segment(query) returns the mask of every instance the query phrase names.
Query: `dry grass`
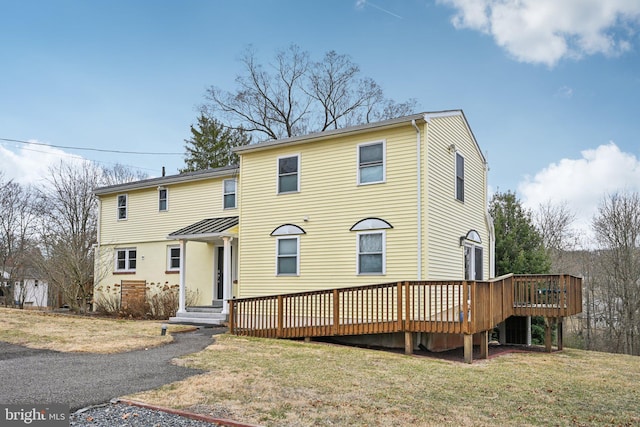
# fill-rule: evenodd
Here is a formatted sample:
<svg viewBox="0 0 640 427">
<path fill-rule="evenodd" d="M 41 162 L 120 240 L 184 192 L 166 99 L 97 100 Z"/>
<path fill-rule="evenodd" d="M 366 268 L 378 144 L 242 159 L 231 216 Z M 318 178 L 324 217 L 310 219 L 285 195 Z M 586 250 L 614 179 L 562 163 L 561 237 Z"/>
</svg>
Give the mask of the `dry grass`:
<svg viewBox="0 0 640 427">
<path fill-rule="evenodd" d="M 217 338 L 216 343 L 199 353 L 182 358 L 181 364 L 211 372 L 128 398 L 266 426 L 379 425 L 460 425 L 464 426 L 531 425 L 588 426 L 599 425 L 640 425 L 640 358 L 568 349 L 560 353 L 514 353 L 469 365 L 415 356 L 411 357 L 393 353 L 321 344 L 307 344 L 289 341 L 245 338 L 224 335 Z"/>
<path fill-rule="evenodd" d="M 32 348 L 56 350 L 66 352 L 114 353 L 158 346 L 173 341 L 170 335 L 161 336 L 161 321 L 137 321 L 97 318 L 4 308 L 0 308 L 0 341 L 22 345 Z M 184 326 L 169 325 L 168 333 L 186 329 Z"/>
</svg>

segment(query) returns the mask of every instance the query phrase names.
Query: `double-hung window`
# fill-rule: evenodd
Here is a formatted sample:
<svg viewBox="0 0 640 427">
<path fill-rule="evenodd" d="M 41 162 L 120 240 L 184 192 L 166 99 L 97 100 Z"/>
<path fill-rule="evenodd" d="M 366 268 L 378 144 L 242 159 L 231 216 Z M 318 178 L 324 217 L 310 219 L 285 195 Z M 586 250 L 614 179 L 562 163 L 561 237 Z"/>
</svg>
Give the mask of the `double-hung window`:
<svg viewBox="0 0 640 427">
<path fill-rule="evenodd" d="M 161 186 L 158 190 L 158 210 L 162 212 L 163 211 L 167 211 L 168 209 L 168 189 Z"/>
<path fill-rule="evenodd" d="M 384 252 L 385 244 L 385 231 L 375 231 L 373 232 L 362 232 L 358 233 L 358 274 L 364 275 L 371 274 L 385 274 L 385 256 Z"/>
<path fill-rule="evenodd" d="M 299 172 L 300 158 L 299 155 L 278 158 L 278 193 L 282 193 L 299 192 Z"/>
<path fill-rule="evenodd" d="M 167 271 L 180 271 L 180 246 L 176 245 L 172 245 L 167 247 Z"/>
<path fill-rule="evenodd" d="M 136 248 L 124 248 L 120 249 L 116 249 L 116 260 L 115 271 L 120 272 L 135 272 L 136 268 L 136 261 L 137 253 Z"/>
<path fill-rule="evenodd" d="M 382 140 L 378 142 L 362 144 L 358 145 L 358 184 L 366 184 L 384 182 L 385 180 L 385 144 Z"/>
<path fill-rule="evenodd" d="M 234 179 L 225 179 L 223 182 L 223 209 L 231 209 L 236 208 L 236 191 L 237 181 Z"/>
<path fill-rule="evenodd" d="M 456 152 L 456 179 L 455 183 L 456 193 L 456 199 L 464 203 L 464 157 L 460 153 Z"/>
<path fill-rule="evenodd" d="M 126 194 L 121 194 L 117 196 L 117 216 L 118 220 L 126 220 L 128 215 L 128 195 Z"/>
<path fill-rule="evenodd" d="M 277 240 L 277 275 L 299 275 L 299 236 L 293 236 L 291 237 L 279 237 Z"/>
</svg>

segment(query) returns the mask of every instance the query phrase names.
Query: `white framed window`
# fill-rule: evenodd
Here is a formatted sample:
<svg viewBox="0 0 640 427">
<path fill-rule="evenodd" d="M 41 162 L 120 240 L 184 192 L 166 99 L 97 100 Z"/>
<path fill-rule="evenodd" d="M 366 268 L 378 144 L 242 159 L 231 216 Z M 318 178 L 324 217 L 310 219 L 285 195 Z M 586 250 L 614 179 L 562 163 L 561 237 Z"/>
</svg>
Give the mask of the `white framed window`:
<svg viewBox="0 0 640 427">
<path fill-rule="evenodd" d="M 385 182 L 385 141 L 378 141 L 376 142 L 364 143 L 358 145 L 358 183 L 359 185 Z"/>
<path fill-rule="evenodd" d="M 299 236 L 288 236 L 286 237 L 278 237 L 276 247 L 277 254 L 276 255 L 276 275 L 281 276 L 299 276 Z"/>
<path fill-rule="evenodd" d="M 464 171 L 464 157 L 458 152 L 456 152 L 455 167 L 456 175 L 455 179 L 455 183 L 456 199 L 464 203 L 464 182 L 465 178 Z"/>
<path fill-rule="evenodd" d="M 223 209 L 233 209 L 237 207 L 236 202 L 236 195 L 237 179 L 225 179 L 223 182 Z"/>
<path fill-rule="evenodd" d="M 120 220 L 126 220 L 128 216 L 128 195 L 126 194 L 121 194 L 117 196 L 117 219 Z"/>
<path fill-rule="evenodd" d="M 159 187 L 158 190 L 158 209 L 160 212 L 167 211 L 168 209 L 168 189 L 163 187 Z"/>
<path fill-rule="evenodd" d="M 382 275 L 386 273 L 385 251 L 386 241 L 386 234 L 384 230 L 378 231 L 365 231 L 357 233 L 357 275 Z"/>
<path fill-rule="evenodd" d="M 137 252 L 136 248 L 116 248 L 115 272 L 135 272 L 136 268 L 136 264 Z"/>
<path fill-rule="evenodd" d="M 167 247 L 167 271 L 180 271 L 180 245 L 171 245 Z"/>
<path fill-rule="evenodd" d="M 300 185 L 299 181 L 300 155 L 294 155 L 292 156 L 282 157 L 278 158 L 278 194 L 283 193 L 299 192 Z"/>
</svg>

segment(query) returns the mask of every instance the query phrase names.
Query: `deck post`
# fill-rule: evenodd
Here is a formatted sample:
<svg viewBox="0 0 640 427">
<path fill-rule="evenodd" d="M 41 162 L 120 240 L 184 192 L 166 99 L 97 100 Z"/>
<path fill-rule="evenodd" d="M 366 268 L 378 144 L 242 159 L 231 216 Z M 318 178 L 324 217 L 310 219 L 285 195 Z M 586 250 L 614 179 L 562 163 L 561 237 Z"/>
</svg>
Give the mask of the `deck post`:
<svg viewBox="0 0 640 427">
<path fill-rule="evenodd" d="M 412 355 L 413 353 L 413 333 L 406 330 L 404 334 L 405 336 L 404 340 L 405 344 L 405 354 L 408 355 Z"/>
<path fill-rule="evenodd" d="M 339 295 L 339 290 L 334 288 L 333 293 L 333 326 L 332 331 L 334 335 L 338 335 L 339 329 L 340 316 Z"/>
<path fill-rule="evenodd" d="M 563 350 L 563 317 L 559 317 L 557 320 L 557 344 L 558 350 Z"/>
<path fill-rule="evenodd" d="M 311 343 L 311 337 L 309 336 L 305 336 L 304 338 L 304 342 L 307 343 Z"/>
<path fill-rule="evenodd" d="M 229 333 L 233 335 L 234 334 L 235 326 L 235 317 L 234 319 L 235 313 L 235 302 L 233 299 L 229 301 Z"/>
<path fill-rule="evenodd" d="M 284 314 L 283 303 L 283 296 L 278 294 L 277 299 L 277 338 L 282 338 L 284 334 L 283 333 L 283 318 Z"/>
<path fill-rule="evenodd" d="M 545 331 L 545 351 L 550 353 L 552 350 L 552 328 L 551 326 L 554 319 L 553 318 L 545 317 L 544 319 L 545 327 L 544 325 Z"/>
<path fill-rule="evenodd" d="M 489 331 L 483 331 L 479 333 L 481 338 L 480 347 L 480 353 L 479 358 L 482 359 L 488 359 L 488 343 Z"/>
<path fill-rule="evenodd" d="M 467 363 L 471 364 L 473 361 L 473 335 L 471 334 L 464 334 L 464 359 L 465 363 Z"/>
</svg>

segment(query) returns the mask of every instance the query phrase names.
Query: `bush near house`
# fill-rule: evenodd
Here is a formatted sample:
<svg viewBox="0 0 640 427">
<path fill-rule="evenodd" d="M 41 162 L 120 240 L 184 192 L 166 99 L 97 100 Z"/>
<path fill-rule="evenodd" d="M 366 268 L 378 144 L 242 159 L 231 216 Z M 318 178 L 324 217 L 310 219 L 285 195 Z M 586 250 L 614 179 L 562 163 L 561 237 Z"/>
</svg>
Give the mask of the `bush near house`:
<svg viewBox="0 0 640 427">
<path fill-rule="evenodd" d="M 95 289 L 100 296 L 95 300 L 95 307 L 97 312 L 104 315 L 126 318 L 156 320 L 163 320 L 176 315 L 179 303 L 179 285 L 175 284 L 171 285 L 167 282 L 163 283 L 157 282 L 151 282 L 146 285 L 143 297 L 135 298 L 129 298 L 123 305 L 122 294 L 122 287 L 120 284 L 108 285 L 104 288 L 101 286 Z M 186 297 L 186 305 L 194 305 L 198 297 L 198 293 L 194 292 L 188 291 Z"/>
</svg>

